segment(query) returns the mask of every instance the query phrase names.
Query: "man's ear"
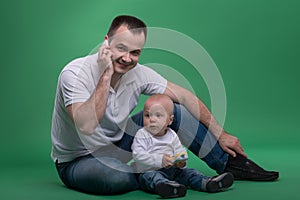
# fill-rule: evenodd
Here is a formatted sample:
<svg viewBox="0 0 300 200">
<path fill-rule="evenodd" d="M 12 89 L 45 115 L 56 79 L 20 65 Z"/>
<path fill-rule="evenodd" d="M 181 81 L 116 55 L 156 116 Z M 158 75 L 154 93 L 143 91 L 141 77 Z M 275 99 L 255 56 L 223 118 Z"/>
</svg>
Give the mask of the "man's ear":
<svg viewBox="0 0 300 200">
<path fill-rule="evenodd" d="M 174 115 L 171 115 L 170 117 L 170 121 L 168 125 L 171 125 L 172 124 L 174 119 Z"/>
</svg>

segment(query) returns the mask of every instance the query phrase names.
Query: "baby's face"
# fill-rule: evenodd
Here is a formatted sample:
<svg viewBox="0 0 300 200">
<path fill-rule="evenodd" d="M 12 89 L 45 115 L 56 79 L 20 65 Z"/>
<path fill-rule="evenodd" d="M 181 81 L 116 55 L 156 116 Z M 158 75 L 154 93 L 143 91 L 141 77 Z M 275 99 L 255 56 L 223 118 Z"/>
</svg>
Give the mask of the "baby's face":
<svg viewBox="0 0 300 200">
<path fill-rule="evenodd" d="M 169 125 L 172 123 L 172 115 L 169 114 L 162 105 L 157 103 L 155 103 L 151 104 L 145 105 L 144 112 L 144 126 L 146 130 L 147 130 L 153 135 L 157 136 L 161 136 L 165 134 L 168 126 Z"/>
</svg>

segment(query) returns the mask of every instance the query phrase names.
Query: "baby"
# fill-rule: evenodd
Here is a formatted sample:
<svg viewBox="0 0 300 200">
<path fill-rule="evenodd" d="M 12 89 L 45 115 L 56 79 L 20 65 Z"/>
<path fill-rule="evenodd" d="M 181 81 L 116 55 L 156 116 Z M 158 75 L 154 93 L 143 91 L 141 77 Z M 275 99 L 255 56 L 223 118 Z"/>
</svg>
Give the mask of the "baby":
<svg viewBox="0 0 300 200">
<path fill-rule="evenodd" d="M 174 116 L 173 114 L 174 108 L 173 102 L 168 96 L 161 94 L 156 94 L 147 99 L 144 106 L 143 115 L 144 127 L 137 132 L 132 145 L 133 156 L 137 170 L 140 172 L 139 181 L 142 189 L 146 191 L 156 193 L 165 198 L 181 197 L 185 196 L 187 187 L 197 191 L 214 192 L 218 192 L 230 187 L 233 183 L 233 175 L 230 173 L 226 173 L 213 177 L 209 177 L 202 174 L 196 170 L 191 168 L 186 168 L 187 153 L 185 147 L 184 149 L 176 133 L 171 128 L 167 127 L 172 124 Z"/>
</svg>

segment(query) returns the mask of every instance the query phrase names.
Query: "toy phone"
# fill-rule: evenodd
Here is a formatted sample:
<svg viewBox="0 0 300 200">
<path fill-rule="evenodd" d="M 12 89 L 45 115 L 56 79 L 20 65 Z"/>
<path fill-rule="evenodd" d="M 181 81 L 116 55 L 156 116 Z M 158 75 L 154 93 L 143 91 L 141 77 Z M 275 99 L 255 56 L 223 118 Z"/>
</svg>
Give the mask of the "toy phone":
<svg viewBox="0 0 300 200">
<path fill-rule="evenodd" d="M 182 162 L 188 160 L 187 152 L 182 152 L 177 154 L 173 157 L 173 161 L 174 165 L 176 163 Z"/>
</svg>

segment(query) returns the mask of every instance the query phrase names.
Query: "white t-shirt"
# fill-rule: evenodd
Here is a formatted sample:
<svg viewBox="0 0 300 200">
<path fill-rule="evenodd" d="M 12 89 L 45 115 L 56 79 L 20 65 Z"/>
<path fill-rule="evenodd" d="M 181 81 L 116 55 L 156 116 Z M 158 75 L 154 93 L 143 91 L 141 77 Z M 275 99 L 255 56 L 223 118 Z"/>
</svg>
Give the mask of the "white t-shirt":
<svg viewBox="0 0 300 200">
<path fill-rule="evenodd" d="M 162 168 L 162 162 L 163 154 L 168 154 L 171 156 L 175 156 L 176 154 L 186 152 L 186 149 L 182 145 L 176 133 L 170 128 L 168 128 L 166 134 L 162 136 L 154 136 L 150 133 L 144 128 L 141 128 L 136 134 L 133 142 L 132 147 L 133 158 L 136 163 L 137 170 L 140 172 L 143 172 L 151 170 L 156 170 Z"/>
<path fill-rule="evenodd" d="M 68 116 L 66 108 L 70 104 L 87 101 L 92 94 L 104 70 L 99 68 L 97 61 L 98 55 L 94 54 L 86 57 L 76 59 L 68 64 L 62 71 L 59 77 L 53 114 L 52 119 L 52 149 L 51 156 L 54 161 L 63 162 L 71 161 L 77 157 L 89 154 L 99 148 L 120 140 L 122 138 L 129 115 L 137 104 L 141 94 L 150 95 L 158 93 L 164 93 L 167 84 L 167 80 L 151 69 L 145 66 L 139 64 L 122 76 L 118 90 L 115 92 L 113 88 L 110 88 L 106 111 L 101 123 L 97 126 L 93 134 L 89 136 L 79 133 L 74 124 Z"/>
</svg>

